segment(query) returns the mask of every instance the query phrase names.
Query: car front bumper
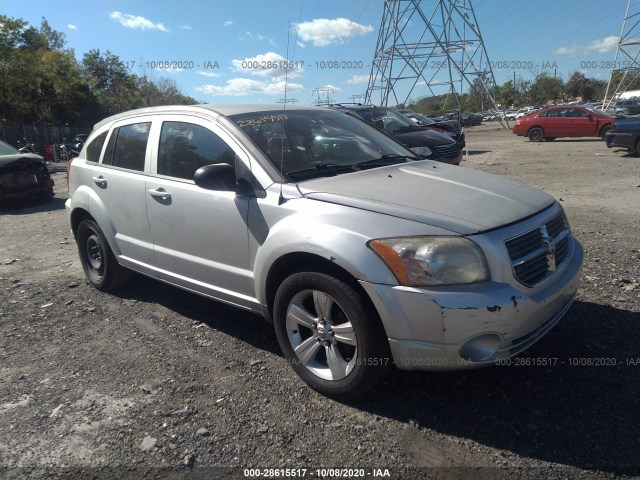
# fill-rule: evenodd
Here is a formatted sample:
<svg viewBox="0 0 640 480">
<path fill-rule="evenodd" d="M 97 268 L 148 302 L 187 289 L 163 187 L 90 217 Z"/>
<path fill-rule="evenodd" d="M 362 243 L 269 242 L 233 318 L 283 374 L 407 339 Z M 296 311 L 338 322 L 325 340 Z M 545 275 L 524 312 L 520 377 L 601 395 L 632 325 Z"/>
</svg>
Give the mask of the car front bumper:
<svg viewBox="0 0 640 480">
<path fill-rule="evenodd" d="M 579 285 L 583 259 L 583 249 L 574 238 L 573 254 L 569 262 L 548 287 L 539 288 L 529 295 L 507 283 L 491 282 L 462 286 L 425 289 L 360 282 L 371 298 L 380 315 L 386 330 L 393 359 L 397 367 L 404 370 L 460 370 L 489 365 L 518 354 L 527 349 L 548 332 L 564 315 L 570 308 Z"/>
</svg>

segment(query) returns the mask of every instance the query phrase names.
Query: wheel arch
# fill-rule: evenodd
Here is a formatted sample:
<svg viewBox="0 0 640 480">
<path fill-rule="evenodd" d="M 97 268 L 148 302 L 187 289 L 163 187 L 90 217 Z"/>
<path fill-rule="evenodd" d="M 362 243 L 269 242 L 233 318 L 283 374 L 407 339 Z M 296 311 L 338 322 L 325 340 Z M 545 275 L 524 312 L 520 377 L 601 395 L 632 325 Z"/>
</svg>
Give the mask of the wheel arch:
<svg viewBox="0 0 640 480">
<path fill-rule="evenodd" d="M 538 128 L 542 130 L 543 134 L 545 134 L 545 130 L 543 126 L 538 124 L 535 124 L 529 127 L 528 128 L 526 132 L 526 136 L 528 136 L 531 130 L 535 128 Z"/>
<path fill-rule="evenodd" d="M 358 292 L 361 296 L 371 314 L 375 314 L 375 318 L 384 329 L 378 312 L 368 294 L 360 284 L 354 275 L 346 269 L 332 261 L 316 254 L 305 252 L 292 252 L 279 257 L 271 266 L 266 276 L 265 294 L 266 308 L 264 315 L 269 322 L 273 322 L 273 309 L 276 293 L 279 287 L 286 278 L 295 273 L 306 271 L 310 271 L 327 274 L 335 277 L 348 285 Z"/>
<path fill-rule="evenodd" d="M 70 219 L 71 227 L 74 237 L 78 236 L 77 235 L 77 230 L 79 225 L 82 221 L 86 219 L 95 220 L 91 214 L 86 210 L 82 208 L 76 208 L 71 212 Z"/>
</svg>

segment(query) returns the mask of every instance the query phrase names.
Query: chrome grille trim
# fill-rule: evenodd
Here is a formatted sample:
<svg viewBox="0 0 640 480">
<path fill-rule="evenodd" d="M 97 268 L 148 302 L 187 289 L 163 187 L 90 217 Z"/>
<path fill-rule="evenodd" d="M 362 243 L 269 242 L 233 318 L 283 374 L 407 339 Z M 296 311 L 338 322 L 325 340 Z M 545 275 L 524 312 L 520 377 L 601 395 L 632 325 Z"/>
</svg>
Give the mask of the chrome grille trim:
<svg viewBox="0 0 640 480">
<path fill-rule="evenodd" d="M 571 234 L 565 215 L 561 213 L 547 222 L 530 231 L 505 241 L 505 245 L 511 260 L 514 276 L 520 282 L 529 287 L 533 287 L 552 275 L 567 259 L 569 255 L 569 242 Z"/>
</svg>

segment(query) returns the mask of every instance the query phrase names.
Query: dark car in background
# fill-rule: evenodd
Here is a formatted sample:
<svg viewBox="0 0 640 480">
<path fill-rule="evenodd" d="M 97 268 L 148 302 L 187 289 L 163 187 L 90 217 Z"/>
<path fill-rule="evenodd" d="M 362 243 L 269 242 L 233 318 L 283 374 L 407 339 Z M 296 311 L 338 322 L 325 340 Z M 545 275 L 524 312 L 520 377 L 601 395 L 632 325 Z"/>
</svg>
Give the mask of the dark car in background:
<svg viewBox="0 0 640 480">
<path fill-rule="evenodd" d="M 623 148 L 640 156 L 640 116 L 623 117 L 616 117 L 610 130 L 606 135 L 606 144 L 608 148 Z"/>
<path fill-rule="evenodd" d="M 460 118 L 460 123 L 464 126 L 477 126 L 482 125 L 483 115 L 479 113 L 463 113 Z"/>
<path fill-rule="evenodd" d="M 337 104 L 330 107 L 335 110 L 339 110 L 360 118 L 374 126 L 417 154 L 425 158 L 451 164 L 458 165 L 462 159 L 462 151 L 458 144 L 451 137 L 416 124 L 409 118 L 392 108 L 367 105 L 351 105 Z"/>
<path fill-rule="evenodd" d="M 560 105 L 543 109 L 518 119 L 514 125 L 512 131 L 516 135 L 528 137 L 530 141 L 537 142 L 546 140 L 551 141 L 559 137 L 601 137 L 604 141 L 607 133 L 610 129 L 615 117 L 611 116 L 600 110 L 576 105 Z"/>
<path fill-rule="evenodd" d="M 451 137 L 457 142 L 461 149 L 465 147 L 466 143 L 464 129 L 458 120 L 450 120 L 436 121 L 422 114 L 408 110 L 399 110 L 399 112 L 406 116 L 418 125 L 437 131 Z"/>
<path fill-rule="evenodd" d="M 35 197 L 43 199 L 49 199 L 53 197 L 53 181 L 50 177 L 49 171 L 42 156 L 31 153 L 22 153 L 7 143 L 0 141 L 0 201 L 11 199 L 29 197 Z"/>
<path fill-rule="evenodd" d="M 635 115 L 640 114 L 640 98 L 634 97 L 635 98 L 623 99 L 617 101 L 609 108 L 607 113 L 619 114 L 628 115 Z"/>
</svg>

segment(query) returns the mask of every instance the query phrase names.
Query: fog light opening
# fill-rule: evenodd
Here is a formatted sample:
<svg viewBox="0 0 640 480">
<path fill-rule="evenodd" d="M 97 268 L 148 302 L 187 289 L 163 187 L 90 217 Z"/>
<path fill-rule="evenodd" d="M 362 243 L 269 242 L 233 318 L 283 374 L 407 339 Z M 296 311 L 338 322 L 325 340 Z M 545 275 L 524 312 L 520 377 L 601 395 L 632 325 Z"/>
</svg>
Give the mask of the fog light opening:
<svg viewBox="0 0 640 480">
<path fill-rule="evenodd" d="M 459 354 L 465 361 L 479 362 L 491 360 L 496 353 L 500 346 L 500 337 L 495 334 L 486 334 L 474 338 L 466 342 L 459 350 Z"/>
</svg>

